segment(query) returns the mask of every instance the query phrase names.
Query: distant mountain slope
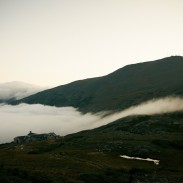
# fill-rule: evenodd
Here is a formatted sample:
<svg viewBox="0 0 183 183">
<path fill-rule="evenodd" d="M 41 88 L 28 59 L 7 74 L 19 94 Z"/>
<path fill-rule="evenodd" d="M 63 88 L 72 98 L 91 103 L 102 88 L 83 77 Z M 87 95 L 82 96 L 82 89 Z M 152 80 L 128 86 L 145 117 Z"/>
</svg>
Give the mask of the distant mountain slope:
<svg viewBox="0 0 183 183">
<path fill-rule="evenodd" d="M 96 112 L 104 110 L 120 110 L 153 98 L 166 97 L 164 96 L 174 95 L 183 96 L 183 57 L 179 56 L 174 56 L 154 61 L 130 65 L 124 67 L 108 75 L 101 77 L 88 79 L 77 81 L 51 89 L 44 91 L 20 100 L 15 103 L 23 102 L 31 104 L 36 103 L 55 106 L 72 106 L 77 108 L 83 112 Z"/>
</svg>

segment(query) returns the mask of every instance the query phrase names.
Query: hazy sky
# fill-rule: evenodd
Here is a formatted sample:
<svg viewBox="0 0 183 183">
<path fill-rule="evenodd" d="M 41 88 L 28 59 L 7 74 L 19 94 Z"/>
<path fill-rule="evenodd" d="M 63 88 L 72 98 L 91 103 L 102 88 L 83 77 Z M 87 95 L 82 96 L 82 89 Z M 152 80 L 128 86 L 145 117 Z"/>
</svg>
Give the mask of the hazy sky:
<svg viewBox="0 0 183 183">
<path fill-rule="evenodd" d="M 44 86 L 51 86 L 63 84 L 75 80 L 104 75 L 109 73 L 125 65 L 138 62 L 148 61 L 173 55 L 183 55 L 183 0 L 0 0 L 0 83 L 11 81 L 22 81 Z"/>
</svg>

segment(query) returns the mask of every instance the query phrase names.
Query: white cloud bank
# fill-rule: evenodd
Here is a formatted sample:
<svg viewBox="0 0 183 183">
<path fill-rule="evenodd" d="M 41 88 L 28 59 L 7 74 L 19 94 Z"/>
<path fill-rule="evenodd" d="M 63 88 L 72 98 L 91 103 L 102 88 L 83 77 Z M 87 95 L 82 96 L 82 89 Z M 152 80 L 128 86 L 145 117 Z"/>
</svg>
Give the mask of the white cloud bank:
<svg viewBox="0 0 183 183">
<path fill-rule="evenodd" d="M 64 135 L 76 132 L 83 130 L 90 129 L 104 125 L 114 121 L 121 118 L 131 115 L 136 115 L 145 114 L 149 115 L 165 113 L 169 112 L 182 111 L 183 109 L 183 99 L 176 97 L 168 97 L 161 99 L 148 101 L 137 106 L 131 107 L 123 111 L 109 115 L 109 116 L 102 118 L 102 113 L 94 114 L 88 113 L 83 115 L 74 108 L 72 107 L 56 107 L 46 106 L 38 104 L 31 105 L 25 104 L 21 104 L 16 106 L 6 105 L 0 105 L 0 143 L 8 142 L 12 141 L 14 137 L 24 135 L 28 133 L 31 130 L 36 133 L 40 133 L 53 132 L 60 135 Z"/>
<path fill-rule="evenodd" d="M 11 82 L 5 83 L 0 84 L 0 100 L 6 100 L 14 98 L 16 99 L 20 99 L 31 95 L 41 91 L 45 89 L 46 88 L 42 88 L 38 86 L 26 83 L 14 81 L 15 82 Z"/>
</svg>

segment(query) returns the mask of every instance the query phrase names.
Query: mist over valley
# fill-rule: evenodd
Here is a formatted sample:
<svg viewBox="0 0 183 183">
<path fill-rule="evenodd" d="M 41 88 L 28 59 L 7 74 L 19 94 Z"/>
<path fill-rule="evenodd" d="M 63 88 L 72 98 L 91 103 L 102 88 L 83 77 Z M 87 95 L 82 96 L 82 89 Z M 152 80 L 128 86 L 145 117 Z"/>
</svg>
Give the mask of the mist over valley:
<svg viewBox="0 0 183 183">
<path fill-rule="evenodd" d="M 82 182 L 89 182 L 94 179 L 98 182 L 103 182 L 103 179 L 110 180 L 110 175 L 112 175 L 111 181 L 114 175 L 118 175 L 117 182 L 132 182 L 137 180 L 153 182 L 164 182 L 165 178 L 177 183 L 182 180 L 182 160 L 183 138 L 182 134 L 183 126 L 183 89 L 182 85 L 183 71 L 183 57 L 175 56 L 153 61 L 126 66 L 112 73 L 105 76 L 76 81 L 68 84 L 49 89 L 45 89 L 31 85 L 18 82 L 14 82 L 0 85 L 0 153 L 4 160 L 0 160 L 0 165 L 7 165 L 0 171 L 0 175 L 10 176 L 11 180 L 18 179 L 25 180 L 24 174 L 31 172 L 26 180 L 33 182 L 33 180 L 40 181 L 49 180 L 54 183 L 55 178 L 51 177 L 61 170 L 61 176 L 55 176 L 57 180 L 71 181 L 74 176 Z M 54 132 L 61 138 L 47 140 L 43 139 L 37 140 L 30 136 L 32 132 L 40 136 L 46 134 Z M 28 142 L 24 142 L 12 141 L 17 136 L 20 138 L 31 138 L 35 140 Z M 33 163 L 37 168 L 38 174 L 30 167 L 29 158 L 34 159 Z M 155 164 L 151 162 L 138 160 L 155 160 L 159 162 Z M 12 154 L 13 163 L 14 169 L 8 155 Z M 77 163 L 81 166 L 81 170 L 76 170 Z M 45 157 L 48 162 L 45 166 L 45 160 L 40 160 Z M 71 169 L 71 172 L 65 169 L 68 165 Z M 64 171 L 68 172 L 68 175 L 64 176 Z M 55 173 L 51 172 L 53 165 Z M 41 161 L 44 165 L 44 169 L 42 169 Z M 175 155 L 175 158 L 169 158 Z M 96 172 L 96 168 L 100 173 Z M 154 173 L 157 172 L 158 176 Z"/>
</svg>

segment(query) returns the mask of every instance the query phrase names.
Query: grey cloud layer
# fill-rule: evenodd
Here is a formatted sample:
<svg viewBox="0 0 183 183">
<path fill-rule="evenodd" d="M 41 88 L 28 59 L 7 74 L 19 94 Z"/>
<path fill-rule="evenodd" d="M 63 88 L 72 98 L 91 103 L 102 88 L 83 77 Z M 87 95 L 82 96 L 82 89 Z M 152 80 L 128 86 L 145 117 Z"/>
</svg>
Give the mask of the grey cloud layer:
<svg viewBox="0 0 183 183">
<path fill-rule="evenodd" d="M 19 82 L 8 82 L 10 83 L 6 83 L 0 84 L 0 100 L 5 100 L 13 98 L 18 99 L 19 99 L 29 96 L 45 89 L 46 88 L 41 88 L 41 87 L 25 83 Z"/>
<path fill-rule="evenodd" d="M 121 118 L 131 115 L 136 115 L 145 114 L 149 115 L 158 114 L 183 110 L 183 99 L 176 97 L 168 97 L 161 99 L 148 101 L 137 106 L 131 107 L 123 111 L 109 115 L 105 117 L 102 117 L 105 112 L 94 114 L 88 113 L 83 115 L 74 108 L 72 107 L 58 107 L 44 106 L 39 104 L 31 105 L 25 104 L 21 104 L 16 106 L 6 105 L 0 105 L 0 143 L 12 141 L 15 136 L 27 134 L 31 129 L 34 132 L 39 133 L 54 132 L 60 135 L 64 135 L 76 132 L 83 130 L 90 129 L 104 125 L 114 121 Z"/>
</svg>

